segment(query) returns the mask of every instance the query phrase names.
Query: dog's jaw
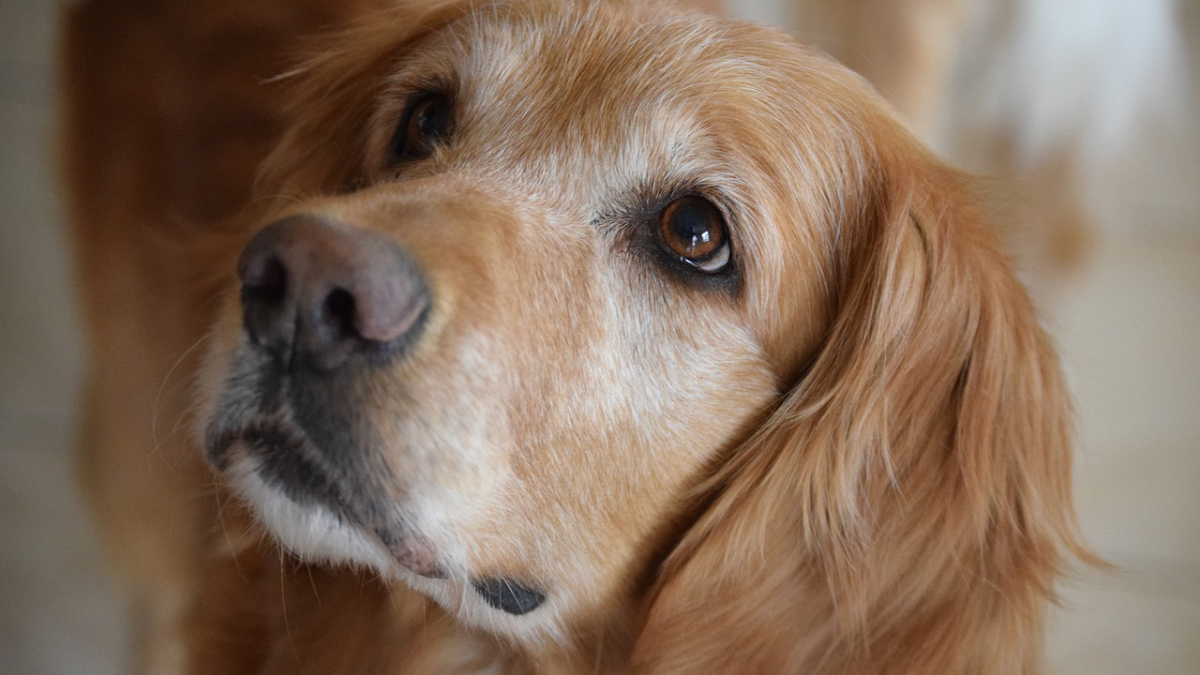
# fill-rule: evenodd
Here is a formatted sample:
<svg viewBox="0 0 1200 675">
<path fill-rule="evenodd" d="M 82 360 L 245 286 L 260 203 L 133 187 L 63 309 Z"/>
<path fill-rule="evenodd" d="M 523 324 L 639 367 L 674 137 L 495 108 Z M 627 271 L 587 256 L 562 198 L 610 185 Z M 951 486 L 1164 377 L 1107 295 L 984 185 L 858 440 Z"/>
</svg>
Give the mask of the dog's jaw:
<svg viewBox="0 0 1200 675">
<path fill-rule="evenodd" d="M 413 529 L 412 514 L 391 499 L 363 497 L 361 486 L 354 485 L 329 459 L 337 454 L 323 452 L 305 431 L 287 400 L 288 379 L 269 375 L 263 355 L 244 343 L 227 355 L 231 368 L 220 384 L 206 383 L 213 393 L 202 436 L 209 462 L 225 481 L 246 503 L 280 544 L 301 560 L 366 567 L 386 578 L 405 576 L 442 577 L 446 573 L 434 547 Z M 378 469 L 386 475 L 386 466 Z"/>
<path fill-rule="evenodd" d="M 464 528 L 463 495 L 427 483 L 394 493 L 391 498 L 364 502 L 353 485 L 338 480 L 339 472 L 321 464 L 317 449 L 285 401 L 284 390 L 272 389 L 263 357 L 242 338 L 234 346 L 214 349 L 200 386 L 207 395 L 199 418 L 208 422 L 198 429 L 210 463 L 222 481 L 250 509 L 259 525 L 289 554 L 304 562 L 362 569 L 421 593 L 468 624 L 532 646 L 566 641 L 562 627 L 561 598 L 549 596 L 537 580 L 502 577 L 471 566 L 471 550 L 479 545 Z M 281 470 L 280 461 L 296 462 L 308 458 L 317 464 Z M 496 591 L 518 589 L 516 594 Z"/>
<path fill-rule="evenodd" d="M 224 472 L 225 480 L 252 509 L 260 521 L 283 547 L 304 561 L 361 566 L 374 571 L 384 578 L 398 577 L 400 563 L 379 538 L 348 522 L 332 510 L 321 504 L 299 504 L 262 478 L 255 459 L 247 453 L 232 453 L 232 458 Z"/>
<path fill-rule="evenodd" d="M 229 463 L 222 473 L 223 479 L 255 514 L 257 520 L 280 546 L 303 562 L 355 567 L 373 572 L 383 579 L 401 583 L 426 596 L 467 623 L 509 637 L 531 647 L 567 643 L 558 604 L 549 600 L 544 592 L 505 579 L 473 579 L 461 560 L 465 552 L 458 547 L 447 546 L 435 560 L 433 548 L 419 538 L 405 539 L 416 543 L 399 552 L 362 526 L 349 522 L 331 509 L 319 504 L 300 504 L 264 478 L 253 454 L 234 448 Z M 524 616 L 537 610 L 534 620 Z M 508 594 L 495 590 L 502 587 L 510 590 Z M 515 598 L 506 598 L 516 588 Z"/>
</svg>

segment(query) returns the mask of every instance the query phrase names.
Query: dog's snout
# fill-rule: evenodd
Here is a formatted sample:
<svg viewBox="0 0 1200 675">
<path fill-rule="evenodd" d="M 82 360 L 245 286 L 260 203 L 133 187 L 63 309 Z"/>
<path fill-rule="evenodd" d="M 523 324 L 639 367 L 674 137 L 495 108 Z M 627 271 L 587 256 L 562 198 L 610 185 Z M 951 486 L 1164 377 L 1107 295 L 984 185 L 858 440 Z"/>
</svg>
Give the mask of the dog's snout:
<svg viewBox="0 0 1200 675">
<path fill-rule="evenodd" d="M 344 225 L 311 214 L 282 219 L 259 232 L 244 249 L 238 264 L 245 326 L 252 340 L 284 361 L 290 368 L 297 364 L 327 371 L 337 369 L 356 353 L 390 353 L 403 347 L 416 336 L 430 305 L 430 294 L 424 278 L 410 254 L 394 240 L 381 233 Z"/>
</svg>

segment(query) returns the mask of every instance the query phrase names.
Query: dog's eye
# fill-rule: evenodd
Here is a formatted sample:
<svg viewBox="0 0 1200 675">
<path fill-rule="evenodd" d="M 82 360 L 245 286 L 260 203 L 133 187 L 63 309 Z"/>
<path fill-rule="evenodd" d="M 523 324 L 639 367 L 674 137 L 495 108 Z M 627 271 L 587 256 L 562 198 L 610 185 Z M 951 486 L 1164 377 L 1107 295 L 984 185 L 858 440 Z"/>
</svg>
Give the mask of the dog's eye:
<svg viewBox="0 0 1200 675">
<path fill-rule="evenodd" d="M 441 93 L 427 93 L 414 99 L 396 132 L 392 144 L 390 162 L 395 164 L 403 161 L 422 158 L 431 154 L 436 146 L 446 141 L 453 132 L 453 106 L 449 97 Z"/>
<path fill-rule="evenodd" d="M 709 200 L 696 196 L 686 196 L 671 202 L 659 214 L 658 238 L 665 251 L 682 262 L 700 271 L 711 274 L 719 272 L 727 266 L 730 260 L 730 248 L 725 220 L 720 210 Z"/>
</svg>

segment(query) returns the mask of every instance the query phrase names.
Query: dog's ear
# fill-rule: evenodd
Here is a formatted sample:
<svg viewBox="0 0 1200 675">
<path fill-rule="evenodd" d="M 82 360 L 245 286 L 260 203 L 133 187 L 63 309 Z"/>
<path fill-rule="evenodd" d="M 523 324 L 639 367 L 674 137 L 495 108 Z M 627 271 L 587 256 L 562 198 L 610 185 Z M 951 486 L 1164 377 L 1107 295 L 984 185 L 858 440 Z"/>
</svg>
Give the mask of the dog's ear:
<svg viewBox="0 0 1200 675">
<path fill-rule="evenodd" d="M 463 0 L 399 0 L 373 12 L 365 12 L 348 28 L 314 39 L 306 51 L 314 55 L 278 78 L 288 101 L 287 129 L 278 145 L 263 163 L 254 190 L 263 201 L 295 198 L 314 193 L 347 192 L 363 182 L 365 165 L 372 153 L 372 119 L 381 109 L 381 98 L 389 94 L 389 74 L 403 58 L 406 48 L 468 13 L 474 3 Z"/>
<path fill-rule="evenodd" d="M 1068 551 L 1080 555 L 1070 502 L 1070 409 L 1058 361 L 994 234 L 974 209 L 966 181 L 934 160 L 902 131 L 892 130 L 873 139 L 857 213 L 836 239 L 832 321 L 806 372 L 782 397 L 778 406 L 707 487 L 707 505 L 660 570 L 634 654 L 637 673 L 902 673 L 1029 672 L 1037 657 L 1044 610 Z"/>
</svg>

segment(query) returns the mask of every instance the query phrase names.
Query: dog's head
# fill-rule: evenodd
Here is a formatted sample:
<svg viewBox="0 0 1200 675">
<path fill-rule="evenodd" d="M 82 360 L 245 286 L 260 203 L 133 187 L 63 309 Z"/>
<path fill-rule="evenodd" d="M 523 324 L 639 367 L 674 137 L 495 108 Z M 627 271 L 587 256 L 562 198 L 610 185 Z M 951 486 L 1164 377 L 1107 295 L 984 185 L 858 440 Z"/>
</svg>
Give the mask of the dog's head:
<svg viewBox="0 0 1200 675">
<path fill-rule="evenodd" d="M 281 543 L 301 557 L 366 566 L 423 592 L 468 624 L 529 644 L 638 622 L 657 644 L 642 661 L 735 658 L 735 650 L 709 655 L 685 646 L 732 622 L 753 659 L 803 659 L 855 640 L 894 584 L 886 624 L 950 601 L 928 587 L 968 567 L 1028 613 L 1049 586 L 1066 523 L 1064 411 L 1057 372 L 1022 294 L 954 177 L 923 152 L 856 76 L 774 32 L 637 3 L 536 1 L 395 9 L 342 36 L 297 74 L 295 121 L 265 168 L 259 190 L 280 205 L 237 262 L 242 301 L 224 312 L 205 374 L 205 440 L 212 463 Z"/>
</svg>

